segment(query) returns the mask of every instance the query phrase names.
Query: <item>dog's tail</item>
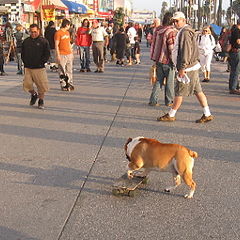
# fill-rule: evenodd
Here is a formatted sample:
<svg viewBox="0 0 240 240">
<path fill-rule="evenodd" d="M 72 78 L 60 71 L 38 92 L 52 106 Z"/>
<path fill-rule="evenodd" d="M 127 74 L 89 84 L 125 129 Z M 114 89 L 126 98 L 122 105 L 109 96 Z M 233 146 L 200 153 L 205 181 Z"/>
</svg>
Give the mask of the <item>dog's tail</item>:
<svg viewBox="0 0 240 240">
<path fill-rule="evenodd" d="M 189 155 L 193 158 L 197 158 L 198 157 L 198 153 L 189 149 L 188 148 Z"/>
</svg>

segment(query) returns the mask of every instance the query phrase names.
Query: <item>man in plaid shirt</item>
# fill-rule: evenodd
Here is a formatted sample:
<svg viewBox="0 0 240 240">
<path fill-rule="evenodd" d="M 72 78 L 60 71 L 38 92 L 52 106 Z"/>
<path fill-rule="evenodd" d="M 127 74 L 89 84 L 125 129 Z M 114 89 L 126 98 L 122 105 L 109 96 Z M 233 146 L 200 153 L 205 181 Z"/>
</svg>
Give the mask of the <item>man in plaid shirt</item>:
<svg viewBox="0 0 240 240">
<path fill-rule="evenodd" d="M 162 26 L 157 27 L 154 33 L 153 37 L 153 41 L 151 47 L 151 59 L 156 62 L 157 70 L 157 80 L 153 87 L 149 102 L 149 106 L 159 106 L 158 99 L 159 92 L 163 85 L 165 85 L 165 106 L 171 106 L 173 101 L 174 95 L 174 85 L 175 73 L 172 60 L 172 51 L 177 33 L 176 28 L 172 24 L 172 13 L 168 12 L 164 16 Z"/>
</svg>

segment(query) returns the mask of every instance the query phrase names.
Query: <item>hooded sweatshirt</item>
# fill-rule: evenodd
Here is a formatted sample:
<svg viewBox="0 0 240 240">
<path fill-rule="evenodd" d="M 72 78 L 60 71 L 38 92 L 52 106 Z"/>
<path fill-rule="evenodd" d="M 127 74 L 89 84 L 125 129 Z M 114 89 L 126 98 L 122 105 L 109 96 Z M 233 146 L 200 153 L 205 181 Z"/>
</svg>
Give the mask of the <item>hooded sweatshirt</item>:
<svg viewBox="0 0 240 240">
<path fill-rule="evenodd" d="M 186 69 L 191 68 L 198 64 L 199 64 L 199 52 L 198 48 L 197 37 L 195 31 L 188 25 L 184 26 L 179 32 L 177 36 L 175 46 L 174 44 L 173 54 L 176 58 L 174 62 L 178 71 L 182 69 Z"/>
</svg>

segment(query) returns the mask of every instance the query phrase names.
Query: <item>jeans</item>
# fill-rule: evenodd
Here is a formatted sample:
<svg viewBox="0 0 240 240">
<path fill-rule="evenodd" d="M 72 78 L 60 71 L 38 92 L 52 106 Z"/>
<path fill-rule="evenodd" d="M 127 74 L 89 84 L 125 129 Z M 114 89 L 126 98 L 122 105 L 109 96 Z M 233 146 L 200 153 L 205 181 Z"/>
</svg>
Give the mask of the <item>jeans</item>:
<svg viewBox="0 0 240 240">
<path fill-rule="evenodd" d="M 239 83 L 238 79 L 240 72 L 240 52 L 230 52 L 229 54 L 230 60 L 229 58 L 230 68 L 229 85 L 229 90 L 235 90 L 239 88 Z"/>
<path fill-rule="evenodd" d="M 157 65 L 157 79 L 158 79 L 154 85 L 153 86 L 152 91 L 149 102 L 155 104 L 159 103 L 158 102 L 158 98 L 160 90 L 161 89 L 164 83 L 164 78 L 166 78 L 165 92 L 164 97 L 165 95 L 165 105 L 171 104 L 173 102 L 174 94 L 174 86 L 175 72 L 172 65 L 170 64 L 163 64 L 158 62 L 156 65 Z"/>
<path fill-rule="evenodd" d="M 17 57 L 17 61 L 18 71 L 21 71 L 22 73 L 22 69 L 23 65 L 21 57 L 21 53 L 17 53 L 16 55 Z"/>
<path fill-rule="evenodd" d="M 86 46 L 81 46 L 79 47 L 80 53 L 80 63 L 81 69 L 90 69 L 90 47 Z"/>
</svg>

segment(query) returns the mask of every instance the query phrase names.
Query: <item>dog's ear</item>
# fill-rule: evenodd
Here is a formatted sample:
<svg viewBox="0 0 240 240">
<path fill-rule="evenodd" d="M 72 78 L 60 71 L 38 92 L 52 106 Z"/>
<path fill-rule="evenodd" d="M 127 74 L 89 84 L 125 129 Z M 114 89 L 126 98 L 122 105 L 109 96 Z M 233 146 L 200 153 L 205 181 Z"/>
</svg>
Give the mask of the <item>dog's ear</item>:
<svg viewBox="0 0 240 240">
<path fill-rule="evenodd" d="M 125 151 L 127 151 L 127 147 L 128 143 L 130 143 L 132 140 L 132 138 L 128 138 L 128 139 L 124 146 Z"/>
</svg>

